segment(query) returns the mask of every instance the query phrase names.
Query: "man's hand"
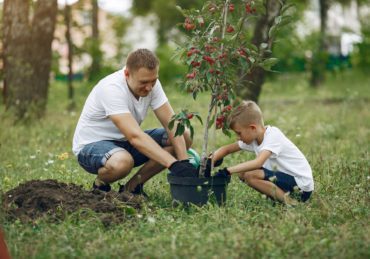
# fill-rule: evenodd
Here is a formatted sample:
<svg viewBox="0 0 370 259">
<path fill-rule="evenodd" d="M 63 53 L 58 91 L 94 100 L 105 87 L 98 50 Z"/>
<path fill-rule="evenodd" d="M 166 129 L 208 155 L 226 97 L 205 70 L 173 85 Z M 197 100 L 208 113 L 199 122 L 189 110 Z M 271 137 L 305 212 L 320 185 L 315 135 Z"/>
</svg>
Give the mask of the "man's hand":
<svg viewBox="0 0 370 259">
<path fill-rule="evenodd" d="M 188 161 L 190 160 L 182 160 L 178 161 L 175 161 L 169 168 L 170 171 L 172 175 L 180 177 L 198 177 L 198 170 Z"/>
<path fill-rule="evenodd" d="M 215 177 L 222 177 L 227 178 L 231 176 L 231 174 L 226 167 L 222 169 L 220 169 L 217 173 L 216 171 Z"/>
</svg>

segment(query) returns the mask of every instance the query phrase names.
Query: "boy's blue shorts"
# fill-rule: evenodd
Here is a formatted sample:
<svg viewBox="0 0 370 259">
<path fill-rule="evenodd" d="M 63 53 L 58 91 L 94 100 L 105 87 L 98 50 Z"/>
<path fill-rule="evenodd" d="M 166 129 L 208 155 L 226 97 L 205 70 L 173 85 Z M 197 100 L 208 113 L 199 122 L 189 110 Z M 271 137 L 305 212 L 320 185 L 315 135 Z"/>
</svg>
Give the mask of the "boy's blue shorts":
<svg viewBox="0 0 370 259">
<path fill-rule="evenodd" d="M 265 176 L 264 175 L 264 180 L 269 181 L 271 181 L 277 186 L 285 192 L 290 192 L 294 198 L 295 196 L 296 198 L 296 193 L 299 194 L 297 198 L 303 202 L 307 201 L 310 197 L 312 193 L 313 192 L 308 192 L 302 191 L 299 189 L 295 180 L 294 177 L 285 173 L 277 171 L 272 171 L 268 169 L 264 168 L 262 168 L 264 172 Z M 297 186 L 297 191 L 293 189 Z M 270 179 L 274 177 L 277 177 L 272 180 Z"/>
<path fill-rule="evenodd" d="M 134 167 L 139 166 L 147 162 L 149 158 L 142 154 L 127 141 L 121 140 L 103 140 L 101 141 L 95 142 L 85 145 L 83 149 L 79 153 L 77 158 L 80 165 L 88 172 L 93 174 L 97 174 L 99 168 L 103 167 L 108 159 L 115 153 L 122 150 L 125 150 L 130 153 L 134 160 Z M 144 132 L 149 135 L 152 139 L 162 147 L 168 146 L 168 135 L 165 129 L 161 128 L 155 128 L 157 129 L 145 130 Z"/>
</svg>

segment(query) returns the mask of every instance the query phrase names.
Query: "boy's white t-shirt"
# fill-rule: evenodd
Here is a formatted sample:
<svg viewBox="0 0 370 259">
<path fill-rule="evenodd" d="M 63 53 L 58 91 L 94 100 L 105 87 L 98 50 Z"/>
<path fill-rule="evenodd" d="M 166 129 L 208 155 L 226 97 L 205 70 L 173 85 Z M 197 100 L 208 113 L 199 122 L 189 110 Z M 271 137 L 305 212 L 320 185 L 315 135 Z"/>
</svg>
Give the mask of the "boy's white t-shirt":
<svg viewBox="0 0 370 259">
<path fill-rule="evenodd" d="M 168 100 L 158 79 L 152 90 L 147 96 L 136 99 L 129 89 L 126 81 L 123 69 L 109 75 L 104 78 L 93 88 L 86 101 L 74 133 L 73 144 L 73 151 L 76 156 L 86 144 L 103 140 L 121 140 L 125 138 L 121 132 L 114 124 L 108 116 L 116 114 L 130 113 L 140 125 L 146 116 L 149 106 L 153 111 L 160 107 L 168 101 Z"/>
<path fill-rule="evenodd" d="M 260 145 L 255 141 L 250 144 L 247 144 L 238 140 L 238 144 L 241 149 L 253 152 L 257 155 L 264 150 L 267 150 L 272 152 L 271 156 L 266 160 L 263 166 L 265 168 L 272 171 L 279 171 L 285 173 L 294 177 L 299 188 L 304 191 L 308 192 L 314 190 L 314 185 L 311 167 L 303 154 L 278 128 L 271 126 L 267 126 L 265 132 L 263 141 Z"/>
</svg>

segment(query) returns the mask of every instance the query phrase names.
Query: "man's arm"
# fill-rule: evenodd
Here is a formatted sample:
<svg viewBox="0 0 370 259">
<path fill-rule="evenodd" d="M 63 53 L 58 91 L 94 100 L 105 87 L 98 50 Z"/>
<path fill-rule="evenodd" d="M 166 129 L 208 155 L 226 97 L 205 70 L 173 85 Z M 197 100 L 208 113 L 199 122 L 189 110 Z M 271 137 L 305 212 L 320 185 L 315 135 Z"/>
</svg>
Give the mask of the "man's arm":
<svg viewBox="0 0 370 259">
<path fill-rule="evenodd" d="M 271 151 L 265 150 L 263 150 L 254 160 L 246 161 L 248 162 L 241 163 L 237 165 L 229 167 L 227 169 L 231 174 L 234 173 L 241 173 L 261 168 L 266 160 L 272 155 Z"/>
<path fill-rule="evenodd" d="M 136 121 L 130 113 L 126 113 L 122 114 L 110 115 L 110 117 L 113 122 L 131 144 L 144 155 L 168 168 L 172 164 L 177 160 L 170 154 L 163 149 L 149 136 L 144 132 L 142 130 Z"/>
<path fill-rule="evenodd" d="M 169 139 L 174 148 L 176 156 L 178 160 L 184 160 L 188 158 L 188 156 L 186 150 L 186 145 L 185 140 L 183 136 L 178 136 L 174 137 L 175 129 L 176 131 L 176 125 L 171 131 L 168 127 L 168 123 L 169 123 L 174 112 L 171 106 L 167 101 L 165 104 L 164 104 L 154 111 L 155 114 L 158 119 L 167 132 L 169 137 Z"/>
</svg>

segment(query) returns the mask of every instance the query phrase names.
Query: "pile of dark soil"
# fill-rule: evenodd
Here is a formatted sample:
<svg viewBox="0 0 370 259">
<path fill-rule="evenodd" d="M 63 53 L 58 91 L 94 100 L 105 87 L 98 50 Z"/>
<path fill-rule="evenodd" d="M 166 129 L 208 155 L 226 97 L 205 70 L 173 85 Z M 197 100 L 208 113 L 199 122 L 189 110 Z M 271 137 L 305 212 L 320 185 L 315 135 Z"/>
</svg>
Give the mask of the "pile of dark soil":
<svg viewBox="0 0 370 259">
<path fill-rule="evenodd" d="M 5 213 L 5 217 L 10 220 L 14 220 L 18 219 L 24 222 L 32 221 L 41 217 L 46 217 L 54 221 L 63 220 L 66 215 L 77 211 L 89 209 L 97 213 L 105 226 L 121 222 L 128 218 L 130 215 L 134 214 L 136 209 L 139 209 L 143 200 L 136 196 L 132 196 L 125 193 L 119 193 L 112 191 L 108 193 L 102 192 L 98 190 L 90 191 L 85 190 L 79 185 L 62 183 L 55 180 L 32 180 L 19 185 L 19 186 L 1 195 L 3 197 L 2 206 Z"/>
</svg>

